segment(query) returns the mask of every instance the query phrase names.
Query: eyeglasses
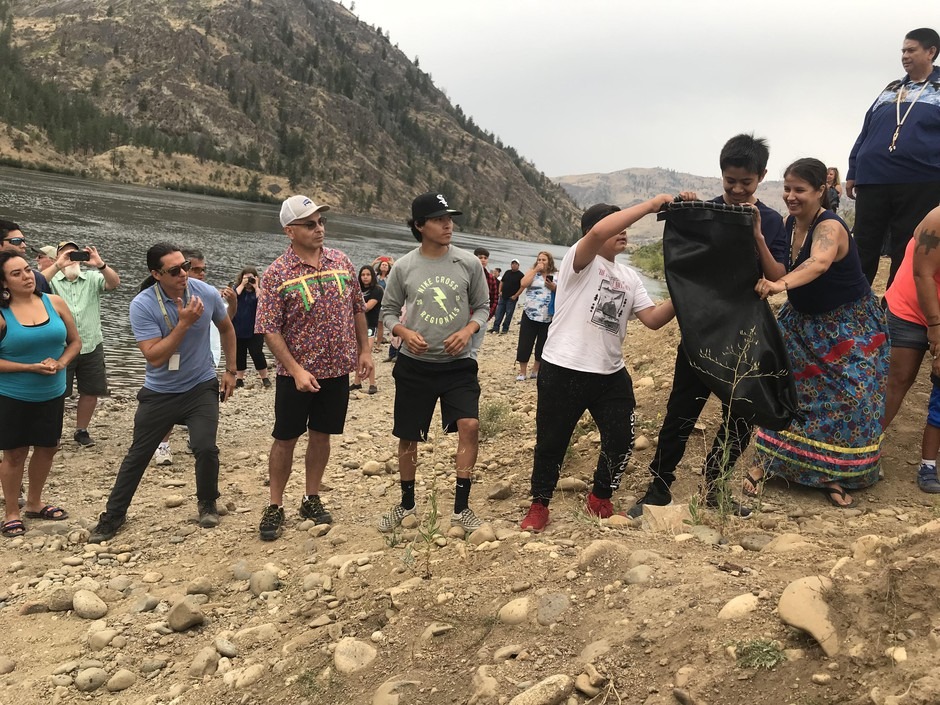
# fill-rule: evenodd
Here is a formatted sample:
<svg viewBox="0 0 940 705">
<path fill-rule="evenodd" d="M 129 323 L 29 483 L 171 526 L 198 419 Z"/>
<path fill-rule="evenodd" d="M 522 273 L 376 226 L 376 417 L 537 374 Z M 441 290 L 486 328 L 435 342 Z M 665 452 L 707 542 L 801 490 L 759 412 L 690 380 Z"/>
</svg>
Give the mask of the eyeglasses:
<svg viewBox="0 0 940 705">
<path fill-rule="evenodd" d="M 190 261 L 187 260 L 180 264 L 169 268 L 157 270 L 157 273 L 161 275 L 168 275 L 174 277 L 180 276 L 181 272 L 189 272 L 192 266 Z"/>
<path fill-rule="evenodd" d="M 26 243 L 26 239 L 22 237 L 14 237 L 12 238 L 4 238 L 4 242 L 7 242 L 15 246 L 20 246 Z"/>
<path fill-rule="evenodd" d="M 198 267 L 200 266 L 190 266 L 189 269 L 192 273 L 197 274 L 205 273 L 207 270 L 207 266 Z"/>
<path fill-rule="evenodd" d="M 289 224 L 292 227 L 301 227 L 313 230 L 320 226 L 325 226 L 327 222 L 327 217 L 320 217 L 320 219 L 316 221 L 307 221 L 296 223 Z"/>
</svg>

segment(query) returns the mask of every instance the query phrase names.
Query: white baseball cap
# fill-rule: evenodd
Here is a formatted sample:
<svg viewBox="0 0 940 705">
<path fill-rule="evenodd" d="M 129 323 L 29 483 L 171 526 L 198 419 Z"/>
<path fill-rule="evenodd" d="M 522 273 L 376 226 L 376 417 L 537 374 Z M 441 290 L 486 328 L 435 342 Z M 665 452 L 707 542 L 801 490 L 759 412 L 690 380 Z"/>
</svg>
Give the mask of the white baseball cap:
<svg viewBox="0 0 940 705">
<path fill-rule="evenodd" d="M 293 222 L 304 218 L 321 211 L 325 212 L 329 210 L 329 206 L 323 205 L 318 205 L 309 198 L 302 195 L 295 195 L 286 199 L 282 204 L 280 211 L 280 222 L 283 228 Z"/>
</svg>

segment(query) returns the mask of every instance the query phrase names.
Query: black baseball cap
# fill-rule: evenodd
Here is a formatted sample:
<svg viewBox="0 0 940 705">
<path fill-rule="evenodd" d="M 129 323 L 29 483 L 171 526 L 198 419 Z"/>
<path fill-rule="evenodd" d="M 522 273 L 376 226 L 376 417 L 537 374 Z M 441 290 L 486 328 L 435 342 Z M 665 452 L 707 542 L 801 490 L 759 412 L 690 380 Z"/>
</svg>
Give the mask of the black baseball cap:
<svg viewBox="0 0 940 705">
<path fill-rule="evenodd" d="M 608 215 L 621 210 L 618 206 L 602 203 L 598 203 L 588 208 L 583 214 L 581 220 L 582 235 L 586 234 L 599 222 Z"/>
<path fill-rule="evenodd" d="M 450 208 L 448 202 L 442 194 L 432 192 L 428 192 L 416 197 L 412 203 L 412 217 L 415 221 L 447 215 L 455 216 L 462 215 L 461 211 Z"/>
</svg>

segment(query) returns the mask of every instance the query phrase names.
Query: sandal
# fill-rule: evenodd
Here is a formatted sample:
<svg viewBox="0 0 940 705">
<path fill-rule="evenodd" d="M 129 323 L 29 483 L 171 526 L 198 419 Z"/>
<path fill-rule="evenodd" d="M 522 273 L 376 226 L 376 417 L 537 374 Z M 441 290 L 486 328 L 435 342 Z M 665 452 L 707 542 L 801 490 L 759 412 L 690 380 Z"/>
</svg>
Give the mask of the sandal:
<svg viewBox="0 0 940 705">
<path fill-rule="evenodd" d="M 21 536 L 26 533 L 26 528 L 24 524 L 21 520 L 17 519 L 4 522 L 0 527 L 0 534 L 6 538 L 15 538 Z"/>
<path fill-rule="evenodd" d="M 45 505 L 39 512 L 24 510 L 23 514 L 26 518 L 47 520 L 54 521 L 59 521 L 67 519 L 69 515 L 65 510 L 60 507 L 53 505 Z"/>
<path fill-rule="evenodd" d="M 750 472 L 745 473 L 744 483 L 749 483 L 753 489 L 749 489 L 747 484 L 742 485 L 742 493 L 746 496 L 754 498 L 759 496 L 761 494 L 764 477 L 763 472 L 760 476 L 756 476 Z"/>
<path fill-rule="evenodd" d="M 840 509 L 847 509 L 853 507 L 855 504 L 854 498 L 850 497 L 841 486 L 825 486 L 818 488 L 833 506 Z M 850 500 L 845 504 L 839 503 L 836 499 L 836 496 L 843 500 Z"/>
</svg>

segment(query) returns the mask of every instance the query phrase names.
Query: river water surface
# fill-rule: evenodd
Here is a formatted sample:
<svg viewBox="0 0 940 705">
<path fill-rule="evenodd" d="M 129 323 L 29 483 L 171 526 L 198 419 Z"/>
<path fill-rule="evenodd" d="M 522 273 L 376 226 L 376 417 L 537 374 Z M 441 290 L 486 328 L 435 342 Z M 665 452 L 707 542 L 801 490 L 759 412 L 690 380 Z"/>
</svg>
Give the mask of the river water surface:
<svg viewBox="0 0 940 705">
<path fill-rule="evenodd" d="M 153 244 L 162 240 L 204 251 L 207 258 L 209 282 L 219 287 L 232 280 L 244 266 L 253 265 L 261 270 L 284 252 L 288 242 L 278 223 L 278 206 L 247 202 L 5 168 L 0 168 L 0 218 L 20 223 L 29 245 L 36 248 L 68 240 L 97 247 L 103 259 L 121 275 L 122 285 L 102 298 L 102 318 L 110 386 L 116 393 L 134 393 L 143 381 L 144 361 L 129 330 L 128 309 L 141 281 L 148 275 L 144 253 Z M 398 258 L 416 246 L 409 229 L 403 224 L 344 216 L 336 208 L 327 214 L 326 244 L 344 251 L 358 268 L 382 254 Z M 490 250 L 490 267 L 508 269 L 511 258 L 518 258 L 526 269 L 542 249 L 550 251 L 559 262 L 569 248 L 456 232 L 454 244 L 469 250 L 482 246 Z M 662 283 L 643 279 L 654 297 L 662 292 Z"/>
</svg>

